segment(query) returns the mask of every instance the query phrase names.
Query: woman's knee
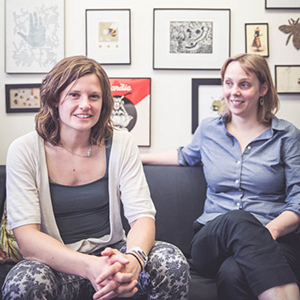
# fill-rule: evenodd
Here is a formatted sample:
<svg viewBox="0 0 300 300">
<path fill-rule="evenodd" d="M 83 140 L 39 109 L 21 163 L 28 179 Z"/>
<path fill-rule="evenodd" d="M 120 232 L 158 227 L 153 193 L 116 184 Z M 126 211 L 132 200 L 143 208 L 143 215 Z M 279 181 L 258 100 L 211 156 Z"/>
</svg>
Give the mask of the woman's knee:
<svg viewBox="0 0 300 300">
<path fill-rule="evenodd" d="M 237 299 L 241 300 L 246 299 L 256 299 L 251 292 L 246 281 L 244 274 L 236 261 L 233 256 L 228 257 L 220 267 L 217 276 L 217 281 L 218 299 Z"/>
<path fill-rule="evenodd" d="M 9 299 L 55 299 L 56 296 L 52 288 L 56 286 L 55 281 L 55 276 L 53 276 L 52 271 L 48 266 L 43 264 L 36 261 L 28 260 L 23 260 L 13 267 L 7 275 L 4 283 L 2 288 L 3 298 L 4 300 Z"/>
<path fill-rule="evenodd" d="M 162 295 L 168 293 L 168 297 L 166 299 L 172 295 L 176 298 L 172 299 L 186 299 L 188 292 L 188 288 L 190 280 L 189 265 L 185 257 L 178 247 L 168 243 L 164 242 L 155 242 L 155 244 L 151 250 L 149 254 L 149 260 L 147 265 L 145 269 L 146 273 L 149 274 L 152 284 L 155 288 L 151 291 L 155 293 L 153 294 L 161 293 L 161 299 L 165 299 L 166 295 Z M 176 297 L 176 295 L 182 295 L 182 297 Z"/>
</svg>

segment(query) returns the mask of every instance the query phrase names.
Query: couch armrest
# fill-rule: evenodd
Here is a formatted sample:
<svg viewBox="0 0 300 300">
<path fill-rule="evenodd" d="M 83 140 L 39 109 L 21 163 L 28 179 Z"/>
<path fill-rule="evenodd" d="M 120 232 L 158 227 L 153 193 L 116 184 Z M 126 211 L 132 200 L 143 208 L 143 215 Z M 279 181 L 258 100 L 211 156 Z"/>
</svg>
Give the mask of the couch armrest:
<svg viewBox="0 0 300 300">
<path fill-rule="evenodd" d="M 4 204 L 6 196 L 6 170 L 5 165 L 0 165 L 0 221 L 1 221 L 3 213 Z"/>
</svg>

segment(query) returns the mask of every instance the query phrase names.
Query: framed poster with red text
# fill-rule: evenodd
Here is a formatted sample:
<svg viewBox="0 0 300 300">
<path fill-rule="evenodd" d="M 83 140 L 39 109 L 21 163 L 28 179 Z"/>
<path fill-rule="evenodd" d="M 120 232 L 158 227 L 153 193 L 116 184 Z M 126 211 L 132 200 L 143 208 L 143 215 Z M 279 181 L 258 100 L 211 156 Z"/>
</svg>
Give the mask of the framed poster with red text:
<svg viewBox="0 0 300 300">
<path fill-rule="evenodd" d="M 110 78 L 111 87 L 111 91 L 114 98 L 114 107 L 112 115 L 114 126 L 118 128 L 126 128 L 133 136 L 138 146 L 144 146 L 149 147 L 151 138 L 150 129 L 150 124 L 151 122 L 150 117 L 151 83 L 151 78 Z"/>
</svg>

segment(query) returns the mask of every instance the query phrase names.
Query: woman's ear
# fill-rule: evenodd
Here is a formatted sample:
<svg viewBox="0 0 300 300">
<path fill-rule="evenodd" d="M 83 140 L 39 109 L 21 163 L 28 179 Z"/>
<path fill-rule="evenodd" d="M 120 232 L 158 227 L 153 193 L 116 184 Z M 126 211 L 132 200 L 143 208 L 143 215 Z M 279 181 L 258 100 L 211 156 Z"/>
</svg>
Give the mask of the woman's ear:
<svg viewBox="0 0 300 300">
<path fill-rule="evenodd" d="M 265 82 L 261 87 L 261 95 L 262 97 L 265 96 L 269 89 L 269 87 L 267 83 Z"/>
</svg>

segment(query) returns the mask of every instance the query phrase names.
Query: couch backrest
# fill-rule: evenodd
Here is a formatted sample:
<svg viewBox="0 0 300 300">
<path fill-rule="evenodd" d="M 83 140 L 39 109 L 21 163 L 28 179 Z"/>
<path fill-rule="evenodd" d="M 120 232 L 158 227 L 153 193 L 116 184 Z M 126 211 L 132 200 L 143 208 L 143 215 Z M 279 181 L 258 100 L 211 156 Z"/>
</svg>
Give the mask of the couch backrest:
<svg viewBox="0 0 300 300">
<path fill-rule="evenodd" d="M 204 178 L 202 167 L 161 166 L 144 165 L 144 170 L 149 186 L 152 198 L 156 207 L 157 212 L 156 219 L 156 228 L 157 230 L 156 239 L 169 242 L 179 247 L 188 258 L 190 254 L 189 246 L 193 236 L 193 232 L 192 227 L 193 223 L 200 215 L 203 211 L 203 206 L 206 196 L 206 182 Z"/>
</svg>

